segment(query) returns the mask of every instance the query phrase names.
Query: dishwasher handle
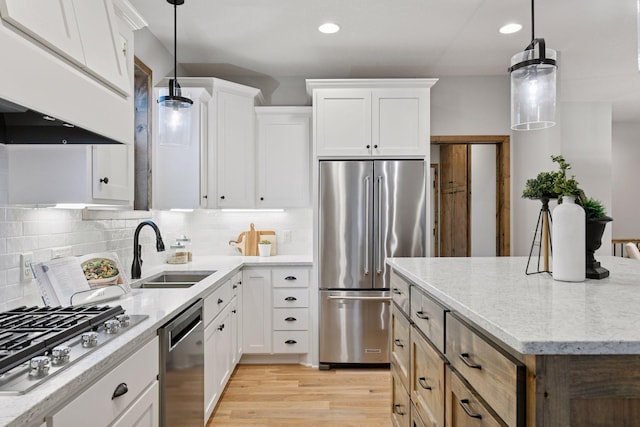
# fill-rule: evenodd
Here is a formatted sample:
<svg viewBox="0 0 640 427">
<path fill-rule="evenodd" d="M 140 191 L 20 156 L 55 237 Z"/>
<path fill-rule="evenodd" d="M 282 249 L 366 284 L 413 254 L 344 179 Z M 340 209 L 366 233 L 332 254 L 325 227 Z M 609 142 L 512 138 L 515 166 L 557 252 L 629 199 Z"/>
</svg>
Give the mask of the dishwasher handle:
<svg viewBox="0 0 640 427">
<path fill-rule="evenodd" d="M 202 300 L 198 300 L 197 302 L 188 308 L 162 328 L 166 338 L 167 351 L 171 352 L 178 344 L 194 330 L 203 323 L 203 319 L 202 315 L 203 309 L 203 304 Z"/>
</svg>

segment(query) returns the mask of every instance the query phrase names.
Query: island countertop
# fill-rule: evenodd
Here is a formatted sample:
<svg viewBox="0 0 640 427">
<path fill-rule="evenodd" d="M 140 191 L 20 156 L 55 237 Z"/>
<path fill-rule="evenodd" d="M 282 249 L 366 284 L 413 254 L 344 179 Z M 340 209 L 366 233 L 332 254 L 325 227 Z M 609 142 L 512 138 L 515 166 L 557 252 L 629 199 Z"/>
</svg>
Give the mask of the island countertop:
<svg viewBox="0 0 640 427">
<path fill-rule="evenodd" d="M 596 258 L 611 272 L 609 278 L 600 280 L 588 279 L 583 282 L 566 282 L 554 281 L 549 273 L 525 275 L 527 257 L 415 258 L 393 258 L 386 260 L 394 269 L 453 311 L 463 316 L 520 354 L 547 355 L 569 355 L 640 354 L 640 262 L 624 258 L 600 256 Z"/>
</svg>

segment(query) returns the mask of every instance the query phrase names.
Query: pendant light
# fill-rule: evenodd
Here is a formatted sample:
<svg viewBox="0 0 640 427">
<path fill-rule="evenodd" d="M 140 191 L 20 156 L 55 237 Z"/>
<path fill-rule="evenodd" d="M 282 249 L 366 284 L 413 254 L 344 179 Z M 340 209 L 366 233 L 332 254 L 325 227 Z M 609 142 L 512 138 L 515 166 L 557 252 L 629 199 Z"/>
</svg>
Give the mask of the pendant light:
<svg viewBox="0 0 640 427">
<path fill-rule="evenodd" d="M 157 101 L 160 106 L 158 118 L 159 122 L 159 141 L 161 145 L 175 145 L 180 146 L 189 145 L 190 139 L 190 108 L 194 102 L 190 98 L 183 96 L 182 91 L 177 79 L 177 6 L 184 4 L 184 0 L 168 0 L 166 1 L 174 6 L 174 78 L 169 80 L 168 95 L 160 96 Z"/>
<path fill-rule="evenodd" d="M 523 52 L 519 52 L 511 58 L 511 66 L 508 70 L 511 74 L 511 130 L 532 130 L 548 128 L 555 125 L 556 93 L 556 76 L 557 72 L 556 57 L 556 51 L 552 49 L 546 49 L 544 38 L 535 38 L 534 25 L 534 0 L 531 0 L 531 19 L 532 41 Z"/>
</svg>

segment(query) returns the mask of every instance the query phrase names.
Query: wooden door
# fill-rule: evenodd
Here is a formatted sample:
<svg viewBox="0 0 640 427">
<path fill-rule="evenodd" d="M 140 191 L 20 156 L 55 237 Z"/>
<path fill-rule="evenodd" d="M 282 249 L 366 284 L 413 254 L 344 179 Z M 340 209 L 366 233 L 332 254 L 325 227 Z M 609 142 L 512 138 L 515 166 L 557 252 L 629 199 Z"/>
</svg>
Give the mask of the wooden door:
<svg viewBox="0 0 640 427">
<path fill-rule="evenodd" d="M 439 255 L 443 257 L 464 257 L 470 255 L 469 224 L 469 157 L 467 144 L 447 144 L 440 146 L 440 246 Z"/>
</svg>

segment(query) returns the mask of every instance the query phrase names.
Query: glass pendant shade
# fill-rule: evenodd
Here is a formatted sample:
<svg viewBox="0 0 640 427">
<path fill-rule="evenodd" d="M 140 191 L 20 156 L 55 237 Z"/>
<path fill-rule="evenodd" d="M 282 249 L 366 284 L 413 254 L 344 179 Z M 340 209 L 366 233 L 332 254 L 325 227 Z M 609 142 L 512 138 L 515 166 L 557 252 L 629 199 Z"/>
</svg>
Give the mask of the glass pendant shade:
<svg viewBox="0 0 640 427">
<path fill-rule="evenodd" d="M 188 98 L 180 96 L 163 95 L 158 98 L 159 109 L 158 110 L 158 132 L 159 144 L 165 146 L 187 146 L 190 144 L 191 116 L 191 106 L 193 102 Z"/>
</svg>

